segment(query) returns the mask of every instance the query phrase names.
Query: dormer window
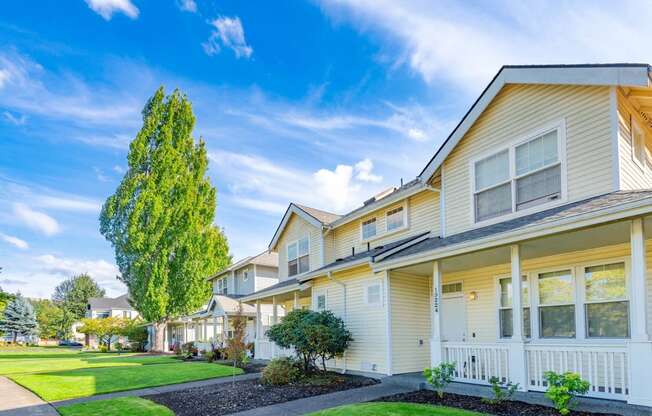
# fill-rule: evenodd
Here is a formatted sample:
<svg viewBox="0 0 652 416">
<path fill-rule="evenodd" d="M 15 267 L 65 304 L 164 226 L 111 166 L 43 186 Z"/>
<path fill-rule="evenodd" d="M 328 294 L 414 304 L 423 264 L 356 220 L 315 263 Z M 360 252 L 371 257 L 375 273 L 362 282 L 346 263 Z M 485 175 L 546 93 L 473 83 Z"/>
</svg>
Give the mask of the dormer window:
<svg viewBox="0 0 652 416">
<path fill-rule="evenodd" d="M 473 196 L 475 221 L 480 222 L 562 199 L 563 149 L 563 122 L 562 125 L 530 136 L 530 138 L 476 161 L 472 164 L 474 192 Z"/>
<path fill-rule="evenodd" d="M 387 212 L 386 217 L 386 231 L 389 232 L 405 227 L 405 219 L 404 210 L 402 206 L 400 206 L 391 210 Z"/>
<path fill-rule="evenodd" d="M 366 240 L 376 236 L 377 232 L 376 223 L 376 217 L 372 218 L 362 222 L 362 236 L 363 240 Z"/>
<path fill-rule="evenodd" d="M 288 276 L 292 276 L 308 272 L 310 267 L 309 258 L 309 239 L 307 236 L 303 238 L 287 245 L 288 266 Z"/>
</svg>

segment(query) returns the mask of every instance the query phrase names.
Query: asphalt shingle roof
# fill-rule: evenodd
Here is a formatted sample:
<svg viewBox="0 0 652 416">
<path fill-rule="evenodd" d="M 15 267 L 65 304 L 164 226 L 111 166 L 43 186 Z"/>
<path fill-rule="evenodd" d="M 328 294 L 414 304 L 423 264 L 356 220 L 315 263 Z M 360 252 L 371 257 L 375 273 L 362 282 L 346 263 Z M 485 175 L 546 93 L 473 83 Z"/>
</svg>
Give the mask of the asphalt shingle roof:
<svg viewBox="0 0 652 416">
<path fill-rule="evenodd" d="M 327 225 L 335 221 L 340 218 L 340 215 L 332 213 L 318 209 L 294 203 L 296 206 L 323 224 Z"/>
<path fill-rule="evenodd" d="M 258 295 L 273 291 L 284 287 L 299 283 L 297 279 L 295 278 L 291 278 L 293 279 L 288 279 L 268 287 L 252 293 L 244 296 L 245 297 L 249 297 L 254 295 Z"/>
<path fill-rule="evenodd" d="M 412 255 L 433 250 L 440 248 L 516 230 L 548 223 L 586 213 L 618 206 L 652 197 L 652 190 L 638 190 L 634 191 L 618 191 L 563 205 L 543 211 L 506 221 L 452 235 L 445 238 L 437 237 L 432 237 L 410 246 L 387 257 L 383 261 L 393 260 Z"/>
</svg>

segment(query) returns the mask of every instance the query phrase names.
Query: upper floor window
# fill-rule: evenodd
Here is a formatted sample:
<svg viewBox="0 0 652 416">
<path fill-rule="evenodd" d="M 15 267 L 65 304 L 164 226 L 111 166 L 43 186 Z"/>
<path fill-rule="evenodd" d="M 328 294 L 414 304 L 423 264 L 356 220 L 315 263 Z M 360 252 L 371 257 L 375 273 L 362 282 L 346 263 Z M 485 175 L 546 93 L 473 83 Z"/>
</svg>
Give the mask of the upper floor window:
<svg viewBox="0 0 652 416">
<path fill-rule="evenodd" d="M 631 124 L 632 146 L 632 158 L 641 168 L 645 168 L 646 156 L 646 139 L 644 131 L 641 127 L 636 121 L 632 120 Z"/>
<path fill-rule="evenodd" d="M 292 243 L 288 244 L 287 248 L 288 264 L 288 276 L 292 276 L 309 271 L 309 239 L 307 236 Z"/>
<path fill-rule="evenodd" d="M 398 229 L 403 228 L 405 225 L 404 211 L 402 206 L 391 210 L 386 213 L 386 231 L 389 232 Z"/>
<path fill-rule="evenodd" d="M 227 286 L 227 282 L 226 278 L 221 278 L 216 281 L 216 293 L 226 295 L 228 291 Z"/>
<path fill-rule="evenodd" d="M 476 222 L 489 219 L 529 208 L 561 198 L 562 190 L 562 159 L 560 155 L 561 142 L 560 137 L 560 128 L 538 135 L 526 141 L 510 147 L 477 161 L 473 165 L 474 177 L 474 213 Z"/>
<path fill-rule="evenodd" d="M 243 273 L 243 281 L 247 281 L 249 277 L 250 273 L 250 271 L 249 270 L 245 270 Z"/>
<path fill-rule="evenodd" d="M 362 222 L 362 236 L 363 240 L 365 240 L 373 237 L 376 236 L 377 232 L 376 225 L 376 218 L 372 218 L 370 219 Z"/>
</svg>

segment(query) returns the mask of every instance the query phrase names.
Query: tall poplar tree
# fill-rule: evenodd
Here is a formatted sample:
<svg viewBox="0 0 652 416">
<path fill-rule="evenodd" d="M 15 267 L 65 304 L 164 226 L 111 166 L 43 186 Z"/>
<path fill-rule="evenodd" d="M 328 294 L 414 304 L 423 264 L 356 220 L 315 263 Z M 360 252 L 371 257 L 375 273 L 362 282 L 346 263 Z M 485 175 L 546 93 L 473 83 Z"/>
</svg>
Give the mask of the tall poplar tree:
<svg viewBox="0 0 652 416">
<path fill-rule="evenodd" d="M 128 287 L 131 301 L 144 318 L 153 323 L 156 329 L 154 350 L 163 350 L 163 331 L 166 320 L 172 317 L 193 312 L 202 305 L 210 294 L 210 286 L 204 278 L 229 264 L 228 245 L 222 231 L 213 224 L 216 205 L 216 191 L 207 176 L 208 160 L 204 140 L 195 141 L 192 136 L 195 120 L 190 101 L 178 90 L 167 96 L 161 86 L 148 101 L 143 111 L 143 127 L 131 143 L 128 158 L 128 169 L 116 191 L 104 204 L 100 218 L 100 231 L 113 245 L 122 280 Z"/>
</svg>

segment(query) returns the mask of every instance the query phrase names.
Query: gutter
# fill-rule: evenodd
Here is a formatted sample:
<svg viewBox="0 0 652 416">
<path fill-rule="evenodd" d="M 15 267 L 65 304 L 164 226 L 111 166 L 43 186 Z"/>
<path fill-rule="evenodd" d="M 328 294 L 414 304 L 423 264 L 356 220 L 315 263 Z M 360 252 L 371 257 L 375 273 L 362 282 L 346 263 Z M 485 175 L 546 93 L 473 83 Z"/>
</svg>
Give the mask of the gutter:
<svg viewBox="0 0 652 416">
<path fill-rule="evenodd" d="M 339 280 L 335 279 L 332 275 L 332 271 L 327 273 L 327 278 L 331 281 L 341 286 L 343 291 L 343 319 L 345 326 L 348 322 L 347 315 L 347 285 Z M 347 369 L 347 352 L 345 351 L 343 355 L 343 363 L 342 374 L 346 373 Z"/>
<path fill-rule="evenodd" d="M 436 260 L 490 248 L 498 247 L 567 231 L 588 227 L 593 225 L 617 221 L 628 218 L 646 215 L 652 213 L 652 197 L 648 197 L 641 200 L 626 204 L 619 205 L 611 208 L 600 209 L 586 214 L 580 214 L 564 219 L 541 224 L 532 227 L 525 232 L 519 230 L 495 235 L 477 240 L 473 240 L 446 247 L 433 249 L 426 252 L 418 253 L 394 260 L 388 261 L 373 268 L 374 272 L 382 271 L 432 260 Z"/>
</svg>

